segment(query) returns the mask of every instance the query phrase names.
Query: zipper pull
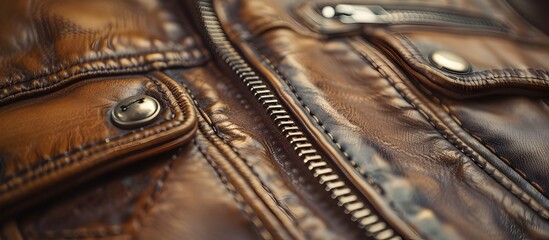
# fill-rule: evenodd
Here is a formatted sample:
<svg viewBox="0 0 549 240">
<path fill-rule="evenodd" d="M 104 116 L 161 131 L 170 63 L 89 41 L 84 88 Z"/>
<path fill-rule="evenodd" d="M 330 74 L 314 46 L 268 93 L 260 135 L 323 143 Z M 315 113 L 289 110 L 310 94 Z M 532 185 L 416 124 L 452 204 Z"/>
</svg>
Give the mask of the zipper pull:
<svg viewBox="0 0 549 240">
<path fill-rule="evenodd" d="M 323 17 L 331 19 L 336 19 L 343 23 L 353 24 L 356 23 L 370 23 L 381 24 L 388 23 L 389 14 L 383 7 L 375 5 L 359 5 L 341 4 L 337 4 L 335 7 L 331 6 L 324 6 L 321 11 Z"/>
<path fill-rule="evenodd" d="M 359 33 L 364 25 L 417 25 L 470 28 L 501 32 L 507 33 L 510 28 L 498 20 L 485 16 L 472 15 L 467 13 L 451 12 L 447 10 L 423 7 L 419 6 L 414 8 L 410 7 L 400 7 L 392 5 L 387 5 L 383 6 L 377 5 L 347 4 L 322 5 L 311 2 L 307 2 L 298 6 L 297 11 L 297 16 L 314 31 L 331 36 L 339 36 Z"/>
</svg>

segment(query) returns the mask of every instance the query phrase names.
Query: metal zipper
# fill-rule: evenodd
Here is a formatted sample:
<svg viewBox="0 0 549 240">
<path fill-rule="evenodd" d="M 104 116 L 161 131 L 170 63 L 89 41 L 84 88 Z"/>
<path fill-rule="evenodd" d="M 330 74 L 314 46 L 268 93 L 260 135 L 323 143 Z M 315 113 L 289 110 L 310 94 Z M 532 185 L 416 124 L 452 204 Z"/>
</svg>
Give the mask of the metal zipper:
<svg viewBox="0 0 549 240">
<path fill-rule="evenodd" d="M 360 31 L 362 25 L 366 24 L 381 25 L 424 25 L 450 27 L 463 27 L 480 29 L 508 33 L 510 28 L 498 20 L 492 18 L 462 14 L 442 9 L 426 8 L 420 9 L 407 6 L 393 6 L 389 5 L 385 6 L 375 5 L 352 4 L 319 5 L 311 3 L 305 3 L 297 8 L 297 14 L 305 23 L 314 30 L 326 34 L 334 34 L 349 33 Z"/>
<path fill-rule="evenodd" d="M 452 13 L 441 11 L 399 8 L 396 7 L 386 8 L 376 5 L 362 5 L 338 4 L 334 6 L 324 6 L 320 13 L 326 18 L 336 19 L 344 23 L 375 23 L 396 25 L 397 24 L 438 25 L 463 25 L 473 27 L 487 28 L 499 31 L 506 31 L 506 27 L 501 23 L 495 20 L 487 18 Z"/>
<path fill-rule="evenodd" d="M 326 18 L 330 18 L 337 19 L 344 23 L 373 23 L 394 24 L 409 24 L 450 25 L 460 25 L 487 28 L 503 31 L 507 28 L 501 23 L 493 19 L 478 17 L 464 15 L 432 10 L 421 10 L 398 8 L 386 8 L 376 5 L 364 5 L 338 4 L 334 6 L 324 6 L 321 11 L 322 15 Z"/>
<path fill-rule="evenodd" d="M 248 63 L 232 45 L 225 34 L 214 10 L 210 0 L 197 0 L 197 5 L 203 26 L 211 42 L 213 49 L 224 62 L 240 79 L 246 86 L 254 97 L 263 105 L 265 110 L 294 149 L 307 168 L 323 189 L 329 193 L 332 199 L 337 201 L 337 207 L 342 209 L 344 213 L 364 231 L 366 235 L 378 240 L 399 240 L 403 238 L 373 210 L 348 186 L 341 174 L 333 170 L 323 158 L 291 116 L 278 98 L 269 88 L 267 83 L 252 69 Z"/>
</svg>

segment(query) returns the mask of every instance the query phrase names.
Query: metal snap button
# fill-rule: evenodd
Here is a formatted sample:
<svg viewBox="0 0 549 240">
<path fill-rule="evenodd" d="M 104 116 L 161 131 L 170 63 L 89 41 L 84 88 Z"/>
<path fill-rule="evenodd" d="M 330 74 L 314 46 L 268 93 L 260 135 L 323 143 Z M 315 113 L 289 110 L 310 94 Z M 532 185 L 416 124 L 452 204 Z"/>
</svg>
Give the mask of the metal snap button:
<svg viewBox="0 0 549 240">
<path fill-rule="evenodd" d="M 114 124 L 122 128 L 133 128 L 143 126 L 151 122 L 159 115 L 160 111 L 160 105 L 158 101 L 154 98 L 146 95 L 139 95 L 137 96 L 133 96 L 122 100 L 115 106 L 111 112 L 111 118 Z"/>
<path fill-rule="evenodd" d="M 465 73 L 469 72 L 471 67 L 469 63 L 462 57 L 452 52 L 443 50 L 438 50 L 433 52 L 430 56 L 430 60 L 437 68 L 448 71 L 456 73 Z"/>
</svg>

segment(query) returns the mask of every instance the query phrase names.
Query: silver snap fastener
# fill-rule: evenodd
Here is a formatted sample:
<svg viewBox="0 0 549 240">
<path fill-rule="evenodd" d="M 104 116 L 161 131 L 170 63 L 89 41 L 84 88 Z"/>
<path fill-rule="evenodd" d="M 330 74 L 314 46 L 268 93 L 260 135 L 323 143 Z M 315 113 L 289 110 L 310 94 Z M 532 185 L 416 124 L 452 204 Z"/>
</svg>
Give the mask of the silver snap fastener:
<svg viewBox="0 0 549 240">
<path fill-rule="evenodd" d="M 326 18 L 333 18 L 335 16 L 336 12 L 334 8 L 330 6 L 325 6 L 321 11 L 322 15 Z"/>
<path fill-rule="evenodd" d="M 465 73 L 469 72 L 471 67 L 469 63 L 462 57 L 452 52 L 443 50 L 433 51 L 430 56 L 430 60 L 437 68 L 448 71 L 458 73 Z"/>
<path fill-rule="evenodd" d="M 114 124 L 120 127 L 125 128 L 133 128 L 143 126 L 151 122 L 159 115 L 160 111 L 160 105 L 158 101 L 154 98 L 146 95 L 140 95 L 136 96 L 129 97 L 120 101 L 113 109 L 111 113 L 111 118 Z"/>
</svg>

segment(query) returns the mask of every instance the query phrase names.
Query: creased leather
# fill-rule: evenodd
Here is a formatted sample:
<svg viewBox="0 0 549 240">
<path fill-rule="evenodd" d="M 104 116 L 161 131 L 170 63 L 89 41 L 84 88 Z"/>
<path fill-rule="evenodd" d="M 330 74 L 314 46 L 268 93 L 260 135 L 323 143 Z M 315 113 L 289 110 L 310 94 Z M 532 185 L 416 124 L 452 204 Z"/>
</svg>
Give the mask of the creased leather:
<svg viewBox="0 0 549 240">
<path fill-rule="evenodd" d="M 234 198 L 233 193 L 229 192 L 215 170 L 208 162 L 197 147 L 205 148 L 203 139 L 195 139 L 196 143 L 177 150 L 169 151 L 145 160 L 147 164 L 143 164 L 118 171 L 83 186 L 76 191 L 54 201 L 43 204 L 30 214 L 19 216 L 18 220 L 21 234 L 27 239 L 55 239 L 70 238 L 149 239 L 153 238 L 172 239 L 188 238 L 199 239 L 252 239 L 258 236 L 251 222 L 240 213 L 242 206 Z M 207 157 L 211 156 L 206 150 L 201 149 Z"/>
<path fill-rule="evenodd" d="M 546 95 L 549 90 L 549 74 L 546 69 L 549 55 L 547 42 L 549 38 L 517 17 L 506 5 L 503 1 L 494 1 L 486 7 L 480 2 L 472 1 L 468 4 L 480 8 L 487 7 L 491 10 L 484 12 L 474 11 L 461 4 L 440 4 L 424 3 L 410 4 L 405 1 L 390 1 L 386 2 L 368 1 L 354 4 L 377 4 L 388 9 L 420 11 L 425 10 L 461 16 L 479 24 L 474 26 L 461 23 L 453 19 L 446 22 L 434 19 L 423 19 L 427 22 L 414 23 L 396 18 L 392 24 L 345 24 L 336 20 L 322 19 L 325 21 L 309 20 L 307 25 L 315 31 L 330 35 L 360 34 L 381 47 L 390 54 L 419 81 L 438 92 L 444 93 L 456 98 L 472 98 L 478 96 L 505 94 Z M 430 54 L 438 50 L 450 51 L 464 58 L 471 66 L 470 72 L 458 73 L 437 69 L 429 60 Z M 296 15 L 302 19 L 324 18 L 319 14 L 310 13 L 319 9 L 327 3 L 318 4 L 308 3 L 296 8 Z M 485 26 L 488 21 L 495 22 L 501 25 L 501 29 L 496 29 Z M 412 15 L 404 18 L 413 19 Z"/>
<path fill-rule="evenodd" d="M 486 99 L 479 101 L 457 101 L 450 99 L 444 100 L 444 104 L 452 116 L 458 119 L 463 128 L 487 147 L 504 162 L 510 166 L 542 193 L 547 196 L 549 189 L 547 175 L 548 170 L 545 162 L 549 153 L 549 145 L 545 143 L 549 137 L 549 133 L 546 126 L 549 121 L 549 109 L 546 103 L 537 98 L 530 98 L 519 96 L 502 98 Z M 506 108 L 500 108 L 502 104 Z"/>
<path fill-rule="evenodd" d="M 54 87 L 74 81 L 80 77 L 98 74 L 132 72 L 178 66 L 187 66 L 202 63 L 205 57 L 185 25 L 180 24 L 178 12 L 170 12 L 178 5 L 170 1 L 163 2 L 153 1 L 148 3 L 136 1 L 90 1 L 66 0 L 40 1 L 26 0 L 24 1 L 3 1 L 0 6 L 0 20 L 2 24 L 0 35 L 0 104 L 37 92 L 50 90 Z"/>
<path fill-rule="evenodd" d="M 0 239 L 364 239 L 364 228 L 388 227 L 406 239 L 549 239 L 549 199 L 544 195 L 549 187 L 546 171 L 548 112 L 547 95 L 547 36 L 535 28 L 543 16 L 527 16 L 501 0 L 403 0 L 321 1 L 289 0 L 212 0 L 214 15 L 199 19 L 197 11 L 210 5 L 186 1 L 158 0 L 90 1 L 60 0 L 0 2 L 0 161 L 6 169 L 0 179 Z M 351 33 L 328 35 L 305 24 L 296 9 L 304 4 L 360 3 L 435 9 L 491 18 L 509 28 L 501 32 L 485 32 L 466 26 L 366 25 Z M 321 186 L 294 147 L 265 108 L 240 79 L 237 65 L 228 64 L 234 56 L 208 48 L 208 39 L 224 37 L 223 32 L 246 64 L 261 78 L 295 122 L 331 171 L 336 172 L 373 214 L 375 225 L 360 227 L 336 196 Z M 153 124 L 126 131 L 113 126 L 108 111 L 122 98 L 146 93 L 160 100 L 163 113 Z M 474 74 L 456 75 L 433 69 L 425 56 L 438 48 L 456 52 L 472 63 Z M 201 21 L 211 24 L 213 18 L 221 22 L 213 36 L 206 36 Z"/>
<path fill-rule="evenodd" d="M 173 83 L 168 80 L 151 77 L 137 76 L 128 78 L 91 80 L 64 89 L 60 92 L 10 105 L 1 109 L 2 132 L 6 133 L 0 138 L 2 155 L 6 168 L 0 187 L 0 206 L 4 207 L 12 204 L 15 208 L 15 203 L 24 204 L 23 200 L 35 192 L 42 191 L 75 176 L 85 179 L 85 175 L 92 175 L 94 171 L 102 171 L 135 160 L 135 156 L 147 156 L 188 142 L 196 128 L 195 112 L 191 110 L 191 103 L 180 90 L 173 88 Z M 154 123 L 137 130 L 122 130 L 113 126 L 108 116 L 110 111 L 122 98 L 141 94 L 153 96 L 162 102 L 163 109 L 158 120 Z M 127 156 L 128 154 L 136 151 L 140 153 Z M 50 131 L 56 131 L 56 135 L 52 136 Z M 31 202 L 38 199 L 27 199 Z M 63 187 L 58 185 L 59 191 Z M 41 194 L 45 197 L 49 194 Z"/>
<path fill-rule="evenodd" d="M 439 29 L 421 30 L 401 30 L 395 27 L 395 30 L 389 30 L 389 34 L 383 30 L 366 30 L 366 35 L 378 39 L 382 42 L 387 42 L 389 51 L 393 51 L 402 58 L 402 64 L 409 64 L 411 68 L 423 75 L 419 80 L 429 87 L 433 86 L 436 91 L 444 93 L 456 98 L 468 98 L 505 93 L 510 94 L 524 93 L 528 95 L 546 95 L 549 90 L 549 73 L 546 69 L 549 57 L 547 45 L 528 42 L 521 42 L 515 41 L 506 36 L 491 36 L 485 33 L 463 35 L 464 31 Z M 471 66 L 472 70 L 467 73 L 454 73 L 438 69 L 429 62 L 429 55 L 436 50 L 451 51 L 463 57 Z M 503 49 L 505 54 L 500 54 Z"/>
<path fill-rule="evenodd" d="M 417 105 L 427 101 L 420 91 L 410 89 L 411 79 L 407 79 L 402 71 L 385 58 L 375 57 L 371 54 L 382 55 L 386 52 L 356 50 L 358 55 L 364 54 L 363 62 L 357 59 L 351 62 L 352 48 L 362 48 L 356 46 L 349 48 L 349 44 L 337 39 L 323 42 L 309 39 L 305 34 L 291 32 L 297 27 L 272 27 L 254 35 L 254 22 L 246 15 L 241 16 L 228 14 L 235 5 L 225 4 L 218 9 L 226 9 L 227 31 L 237 38 L 245 39 L 245 43 L 253 46 L 257 55 L 251 56 L 266 65 L 272 65 L 272 73 L 277 83 L 289 87 L 283 89 L 290 95 L 295 94 L 298 99 L 306 104 L 295 108 L 305 108 L 311 112 L 311 122 L 321 120 L 318 127 L 328 131 L 328 138 L 334 138 L 356 162 L 366 161 L 367 157 L 378 151 L 382 152 L 383 158 L 375 160 L 389 162 L 389 166 L 399 170 L 394 172 L 378 170 L 375 163 L 370 160 L 359 165 L 367 172 L 387 181 L 387 175 L 403 174 L 412 187 L 408 186 L 409 191 L 415 193 L 415 197 L 441 221 L 455 228 L 445 227 L 448 231 L 440 234 L 449 236 L 452 231 L 467 239 L 493 237 L 511 239 L 523 237 L 542 238 L 547 235 L 547 226 L 542 217 L 538 216 L 539 205 L 530 205 L 526 199 L 524 206 L 518 198 L 530 198 L 526 192 L 515 195 L 513 188 L 525 185 L 521 182 L 511 188 L 507 186 L 505 172 L 491 173 L 493 166 L 476 168 L 475 164 L 486 164 L 482 156 L 462 152 L 469 148 L 453 139 L 447 132 L 440 129 L 448 120 L 438 120 Z M 521 225 L 522 231 L 507 231 L 505 222 L 519 222 L 532 217 L 536 218 L 536 227 Z M 464 209 L 476 209 L 476 221 L 468 221 L 471 225 L 467 227 L 464 221 L 452 220 L 460 212 L 469 211 Z M 421 225 L 416 219 L 409 222 L 422 230 L 432 228 L 441 230 L 432 223 Z M 491 227 L 475 232 L 478 219 L 482 219 L 482 225 Z M 278 3 L 264 2 L 263 6 L 274 5 L 270 11 L 276 11 Z M 389 99 L 389 91 L 404 105 L 398 108 L 398 101 Z M 543 64 L 542 58 L 528 60 L 532 64 Z M 263 5 L 250 0 L 240 6 Z M 396 120 L 397 115 L 407 118 L 415 116 L 416 120 Z M 370 68 L 371 74 L 360 76 L 363 68 Z M 406 216 L 412 218 L 413 213 L 398 209 Z M 271 13 L 256 17 L 259 23 Z M 511 207 L 516 208 L 522 204 L 521 211 L 509 211 Z M 402 128 L 410 130 L 413 137 L 407 136 Z M 385 84 L 386 91 L 373 78 Z M 241 23 L 247 24 L 252 28 L 241 28 Z M 451 188 L 440 183 L 452 183 Z M 428 236 L 437 236 L 434 230 Z M 375 104 L 368 108 L 369 100 Z M 421 136 L 429 138 L 420 140 L 416 138 Z M 385 103 L 389 109 L 382 110 Z M 403 197 L 394 198 L 404 202 Z M 386 186 L 386 191 L 391 192 L 391 188 Z M 391 135 L 397 139 L 390 141 Z M 422 145 L 413 147 L 417 142 Z M 427 171 L 417 172 L 420 168 Z M 456 176 L 451 180 L 447 180 L 451 176 Z M 442 177 L 448 181 L 440 179 L 436 176 Z M 414 167 L 408 164 L 419 164 Z M 392 122 L 397 125 L 388 126 Z"/>
<path fill-rule="evenodd" d="M 295 168 L 297 159 L 287 153 L 291 149 L 279 141 L 282 137 L 273 126 L 269 124 L 269 120 L 258 114 L 258 108 L 250 97 L 243 93 L 221 72 L 210 65 L 208 68 L 200 68 L 190 71 L 168 71 L 168 74 L 182 83 L 194 97 L 203 116 L 209 120 L 212 133 L 220 137 L 227 144 L 232 147 L 240 159 L 235 160 L 246 163 L 261 185 L 271 196 L 276 204 L 288 215 L 281 218 L 293 225 L 302 237 L 316 239 L 331 239 L 341 235 L 352 239 L 356 233 L 332 220 L 341 218 L 329 212 L 324 206 L 313 204 L 311 209 L 307 207 L 307 200 L 316 197 L 297 192 L 292 185 L 296 184 L 305 188 L 303 177 L 293 173 L 290 169 Z M 287 173 L 280 175 L 280 170 Z"/>
</svg>

